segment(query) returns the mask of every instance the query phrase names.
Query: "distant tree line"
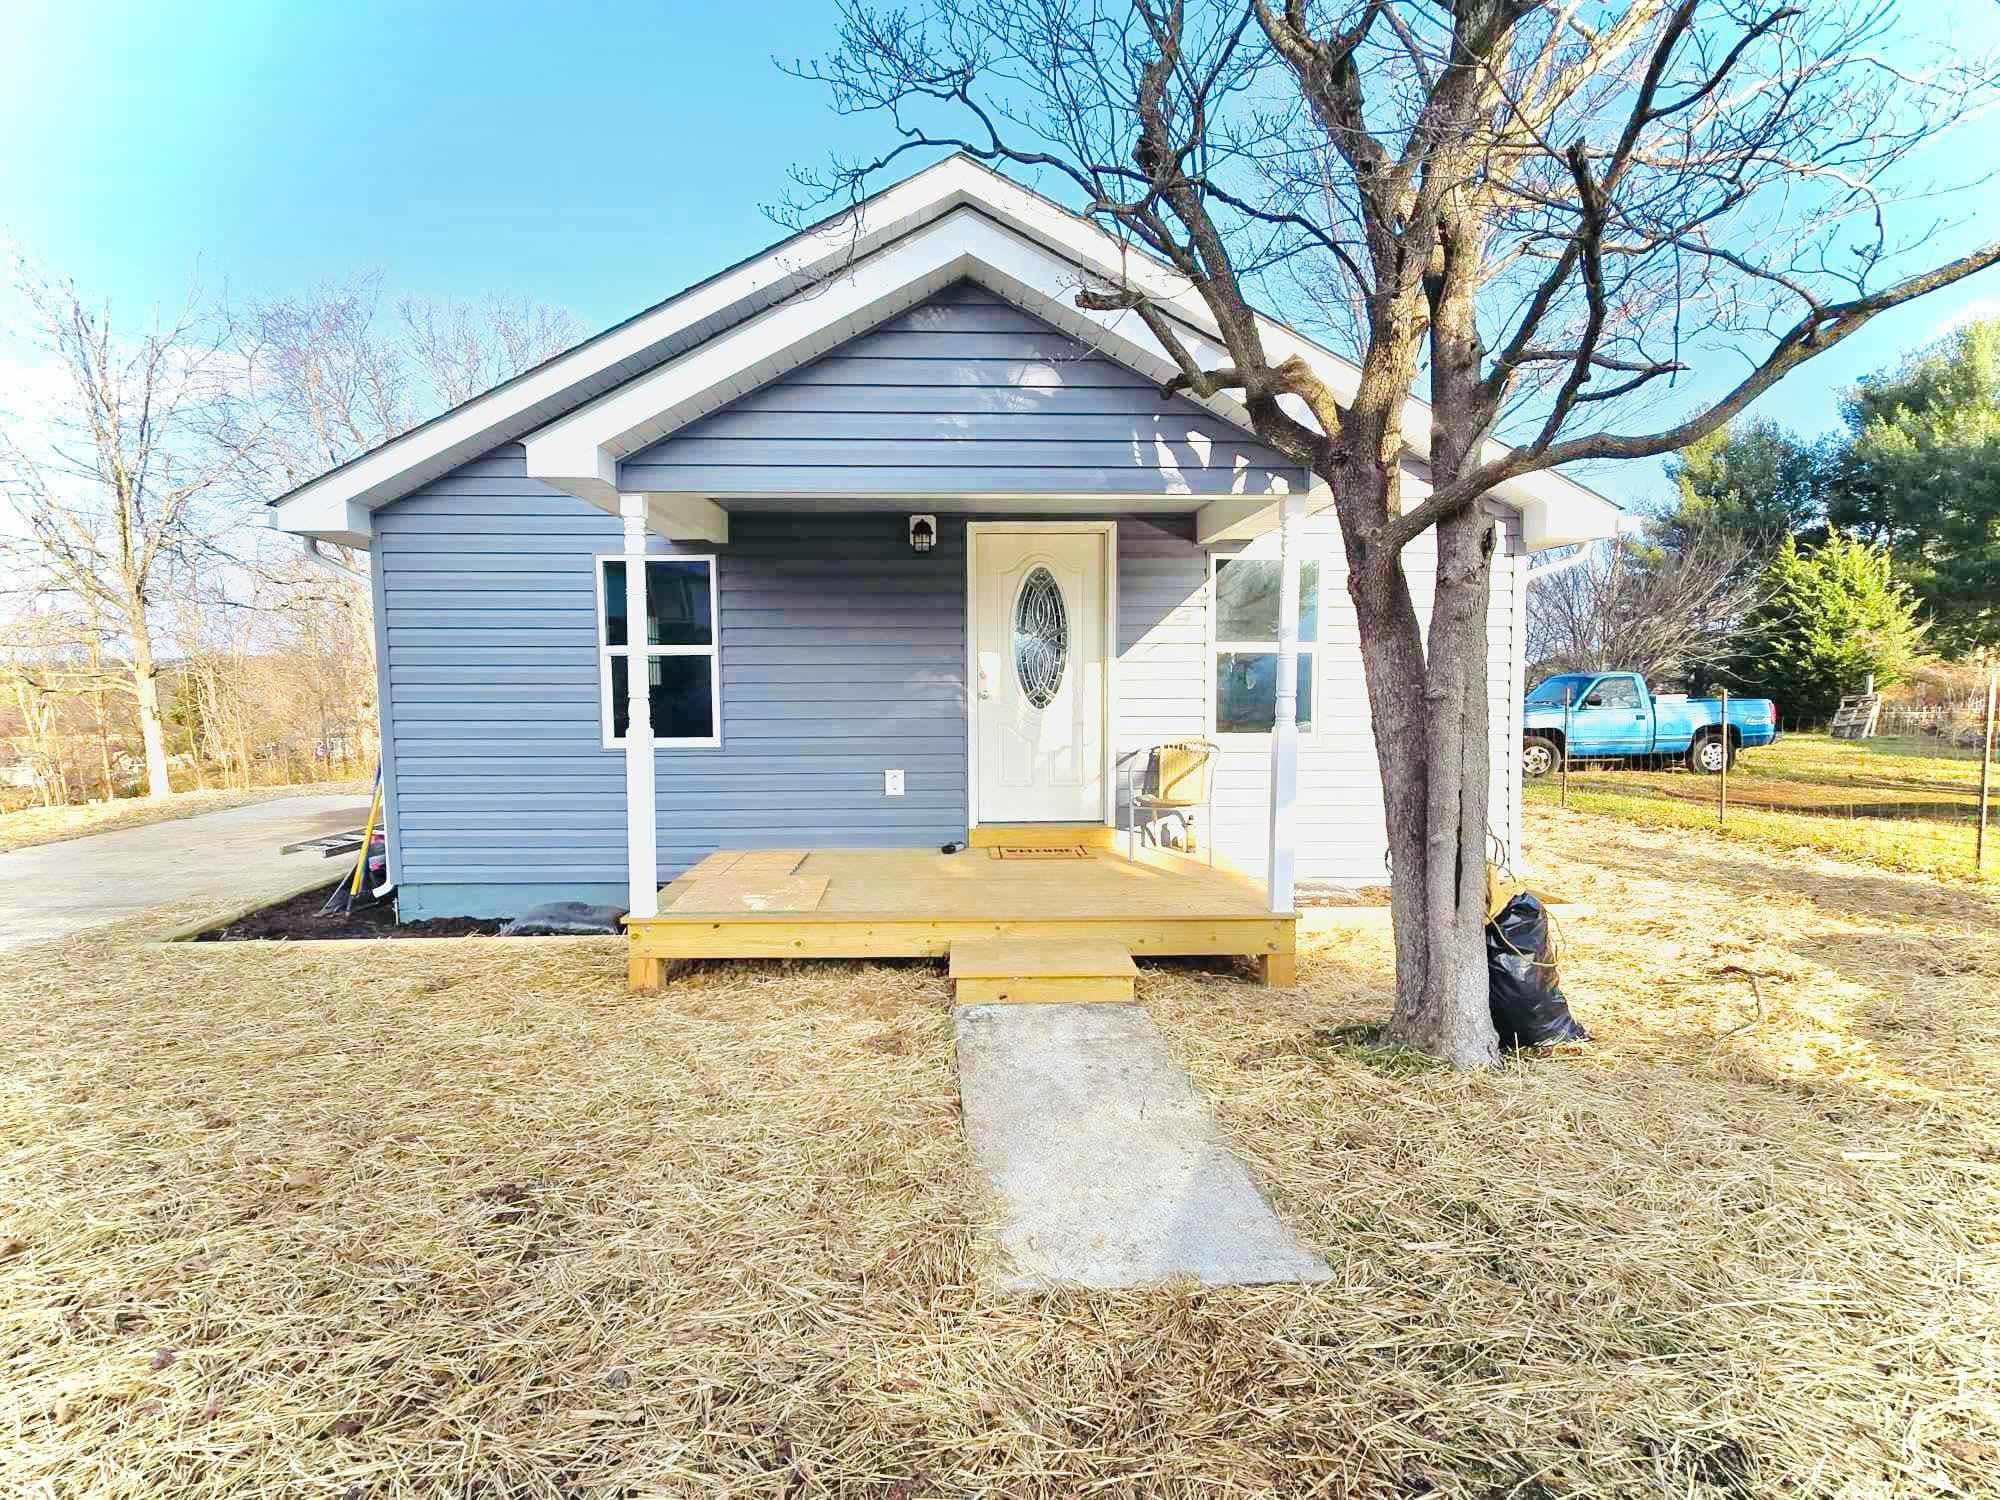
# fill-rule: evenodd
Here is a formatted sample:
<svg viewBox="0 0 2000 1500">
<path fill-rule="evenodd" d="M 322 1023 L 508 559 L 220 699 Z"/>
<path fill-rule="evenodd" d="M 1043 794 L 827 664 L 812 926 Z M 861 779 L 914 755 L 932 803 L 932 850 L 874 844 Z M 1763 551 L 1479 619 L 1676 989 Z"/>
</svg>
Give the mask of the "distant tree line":
<svg viewBox="0 0 2000 1500">
<path fill-rule="evenodd" d="M 215 782 L 242 785 L 369 768 L 378 736 L 367 585 L 358 555 L 318 561 L 263 526 L 265 502 L 575 343 L 568 316 L 509 297 L 474 305 L 385 297 L 378 276 L 365 275 L 285 299 L 234 301 L 193 292 L 173 312 L 134 320 L 22 255 L 12 277 L 19 322 L 0 331 L 41 385 L 0 393 L 0 804 L 174 792 Z"/>
<path fill-rule="evenodd" d="M 1824 719 L 1845 693 L 1895 684 L 1927 657 L 1976 665 L 2000 654 L 2000 320 L 1969 323 L 1845 393 L 1840 430 L 1810 442 L 1767 420 L 1743 421 L 1689 445 L 1666 465 L 1675 492 L 1631 535 L 1537 584 L 1531 603 L 1531 655 L 1546 667 L 1628 669 L 1699 690 L 1723 686 L 1777 697 L 1788 717 Z"/>
</svg>

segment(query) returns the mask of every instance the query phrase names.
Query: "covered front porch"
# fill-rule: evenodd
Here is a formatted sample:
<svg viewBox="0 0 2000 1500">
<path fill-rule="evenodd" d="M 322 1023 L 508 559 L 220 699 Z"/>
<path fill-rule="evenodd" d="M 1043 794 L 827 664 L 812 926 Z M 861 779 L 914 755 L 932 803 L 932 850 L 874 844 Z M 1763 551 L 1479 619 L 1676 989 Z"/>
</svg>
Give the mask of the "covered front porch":
<svg viewBox="0 0 2000 1500">
<path fill-rule="evenodd" d="M 701 958 L 947 957 L 976 943 L 1004 943 L 1055 966 L 1085 945 L 1114 945 L 1135 956 L 1242 956 L 1255 960 L 1266 984 L 1293 983 L 1296 914 L 1271 910 L 1266 883 L 1176 852 L 1141 847 L 1134 858 L 1103 829 L 1078 829 L 1067 842 L 1045 827 L 1013 843 L 1003 829 L 956 853 L 906 849 L 720 850 L 659 890 L 657 913 L 629 917 L 629 983 L 635 991 L 658 986 L 668 961 Z"/>
</svg>

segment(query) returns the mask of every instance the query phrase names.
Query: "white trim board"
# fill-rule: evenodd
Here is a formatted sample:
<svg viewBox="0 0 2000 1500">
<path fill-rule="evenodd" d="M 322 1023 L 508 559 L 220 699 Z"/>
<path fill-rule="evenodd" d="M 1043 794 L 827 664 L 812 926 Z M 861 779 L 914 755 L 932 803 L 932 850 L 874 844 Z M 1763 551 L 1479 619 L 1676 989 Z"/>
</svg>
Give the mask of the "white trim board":
<svg viewBox="0 0 2000 1500">
<path fill-rule="evenodd" d="M 631 591 L 627 591 L 627 646 L 620 648 L 608 645 L 604 587 L 606 563 L 631 564 L 632 554 L 618 552 L 594 554 L 592 560 L 597 634 L 596 653 L 598 662 L 600 749 L 624 751 L 628 739 L 613 736 L 611 666 L 615 654 L 628 660 L 658 656 L 706 656 L 710 664 L 711 703 L 714 733 L 708 736 L 654 738 L 650 741 L 656 750 L 720 748 L 723 742 L 723 705 L 720 666 L 722 635 L 719 601 L 719 560 L 714 554 L 646 553 L 644 563 L 698 562 L 707 564 L 712 642 L 707 646 L 633 646 L 634 631 L 644 632 L 645 621 L 633 619 L 630 609 Z M 632 675 L 628 667 L 628 719 L 639 699 L 632 694 Z"/>
<path fill-rule="evenodd" d="M 1105 658 L 1104 671 L 1102 798 L 1104 826 L 1115 828 L 1118 808 L 1116 773 L 1120 726 L 1118 684 L 1118 522 L 1110 520 L 1039 520 L 1031 521 L 972 521 L 966 525 L 966 658 L 967 818 L 969 831 L 981 826 L 979 807 L 979 753 L 976 717 L 977 687 L 977 581 L 975 537 L 980 534 L 1094 533 L 1100 536 L 1102 549 Z"/>
<path fill-rule="evenodd" d="M 1066 330 L 1097 343 L 1098 334 L 1158 361 L 1157 347 L 1132 313 L 1087 314 L 1074 307 L 1074 293 L 1083 282 L 1125 279 L 1142 286 L 1177 323 L 1202 359 L 1218 354 L 1221 342 L 1198 295 L 1173 270 L 1140 254 L 1102 229 L 966 157 L 952 157 L 884 190 L 847 213 L 801 234 L 288 494 L 273 508 L 277 528 L 365 547 L 371 530 L 370 512 L 499 444 L 563 426 L 572 415 L 661 365 L 678 366 L 725 332 L 785 302 L 821 309 L 823 349 L 844 340 L 835 326 L 853 315 L 854 301 L 829 295 L 882 252 L 950 217 L 969 242 L 977 220 L 1036 249 L 1037 273 L 1020 279 L 989 263 L 990 287 Z M 1610 502 L 1561 475 L 1546 472 L 1503 483 L 1494 493 L 1522 513 L 1528 550 L 1612 534 L 1621 514 Z M 1274 360 L 1300 354 L 1340 393 L 1352 393 L 1359 376 L 1353 364 L 1273 319 L 1260 318 L 1260 331 Z M 1275 506 L 1242 513 L 1243 507 L 1218 512 L 1202 529 L 1215 538 L 1252 536 L 1275 522 Z M 1428 453 L 1429 407 L 1411 397 L 1404 425 L 1412 452 Z M 610 484 L 614 505 L 616 476 L 594 463 L 570 477 L 590 488 Z M 1220 399 L 1206 405 L 1242 426 L 1236 403 Z M 726 382 L 713 388 L 714 407 L 747 387 L 729 390 Z"/>
<path fill-rule="evenodd" d="M 1276 653 L 1278 641 L 1224 640 L 1217 638 L 1218 599 L 1216 581 L 1220 563 L 1239 561 L 1280 563 L 1274 537 L 1269 543 L 1237 548 L 1222 547 L 1207 549 L 1203 597 L 1205 656 L 1203 671 L 1204 734 L 1226 750 L 1268 747 L 1274 730 L 1223 732 L 1217 726 L 1216 658 L 1220 651 L 1233 650 Z M 1323 538 L 1309 537 L 1299 559 L 1302 565 L 1311 562 L 1315 568 L 1315 635 L 1309 639 L 1299 636 L 1299 650 L 1311 658 L 1311 728 L 1297 728 L 1297 739 L 1309 746 L 1319 733 L 1323 717 L 1325 650 L 1323 639 L 1330 566 Z"/>
</svg>

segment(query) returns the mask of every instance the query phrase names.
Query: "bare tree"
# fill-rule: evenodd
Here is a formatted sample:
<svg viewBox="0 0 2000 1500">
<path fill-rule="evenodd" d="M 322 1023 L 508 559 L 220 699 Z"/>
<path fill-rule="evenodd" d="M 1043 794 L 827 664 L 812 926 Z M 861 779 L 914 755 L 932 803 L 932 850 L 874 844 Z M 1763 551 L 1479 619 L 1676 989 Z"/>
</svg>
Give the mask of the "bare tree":
<svg viewBox="0 0 2000 1500">
<path fill-rule="evenodd" d="M 522 297 L 492 296 L 479 305 L 405 297 L 388 310 L 378 273 L 323 284 L 302 296 L 248 302 L 232 313 L 232 343 L 241 368 L 216 430 L 224 446 L 243 456 L 241 480 L 247 494 L 261 500 L 298 486 L 575 344 L 579 334 L 570 316 Z"/>
<path fill-rule="evenodd" d="M 566 314 L 500 295 L 477 305 L 409 298 L 387 306 L 376 276 L 325 285 L 304 296 L 208 309 L 193 295 L 176 318 L 128 339 L 67 280 L 38 271 L 21 259 L 19 285 L 58 392 L 46 411 L 15 412 L 0 427 L 0 487 L 21 519 L 20 536 L 0 535 L 0 555 L 15 567 L 6 592 L 66 622 L 63 650 L 12 655 L 9 694 L 25 693 L 49 742 L 67 751 L 77 703 L 90 707 L 100 776 L 110 794 L 113 733 L 107 688 L 135 703 L 153 796 L 167 791 L 165 681 L 178 693 L 198 778 L 212 765 L 229 781 L 351 767 L 374 737 L 372 638 L 366 580 L 322 569 L 253 525 L 264 502 L 569 346 L 576 334 Z"/>
<path fill-rule="evenodd" d="M 241 373 L 215 414 L 214 441 L 238 457 L 236 484 L 249 505 L 289 490 L 565 350 L 579 339 L 570 315 L 520 296 L 492 295 L 479 304 L 405 297 L 388 306 L 378 273 L 322 284 L 303 296 L 249 301 L 231 315 L 232 345 Z M 286 662 L 285 691 L 304 694 L 294 705 L 319 723 L 313 757 L 342 765 L 360 753 L 352 742 L 373 734 L 373 641 L 362 555 L 345 553 L 346 577 L 307 564 L 297 551 L 267 548 L 258 562 L 252 600 L 266 615 L 257 647 L 264 663 Z"/>
<path fill-rule="evenodd" d="M 1730 653 L 1736 626 L 1760 598 L 1755 551 L 1746 536 L 1719 526 L 1682 531 L 1673 550 L 1616 540 L 1590 547 L 1583 557 L 1532 583 L 1527 606 L 1527 652 L 1532 672 L 1633 670 L 1655 683 L 1691 683 L 1707 678 Z"/>
<path fill-rule="evenodd" d="M 22 526 L 22 535 L 0 539 L 0 550 L 21 569 L 79 601 L 92 619 L 114 622 L 124 653 L 123 687 L 134 701 L 144 747 L 149 797 L 171 795 L 160 695 L 156 611 L 166 571 L 213 552 L 227 524 L 215 503 L 232 458 L 197 440 L 197 417 L 226 377 L 220 349 L 193 293 L 175 317 L 130 338 L 118 334 L 109 306 L 88 302 L 71 280 L 41 272 L 24 259 L 18 263 L 17 286 L 60 389 L 36 430 L 21 416 L 0 427 L 0 486 Z"/>
<path fill-rule="evenodd" d="M 1165 392 L 1239 393 L 1259 437 L 1326 482 L 1341 525 L 1386 803 L 1398 976 L 1391 1035 L 1466 1066 L 1495 1060 L 1483 947 L 1488 776 L 1485 624 L 1494 533 L 1477 502 L 1502 481 L 1570 462 L 1668 454 L 1728 421 L 1789 370 L 1838 343 L 1876 315 L 2000 260 L 2000 244 L 1898 277 L 1890 225 L 1920 241 L 1931 224 L 1902 224 L 1895 201 L 1911 153 L 1996 97 L 1992 63 L 1953 61 L 1941 36 L 1935 66 L 1901 67 L 1883 36 L 1892 9 L 1873 0 L 1635 0 L 1618 8 L 1539 0 L 938 0 L 915 12 L 844 0 L 841 40 L 828 58 L 795 70 L 828 84 L 837 109 L 886 115 L 900 139 L 878 157 L 800 174 L 816 202 L 847 200 L 902 153 L 945 147 L 1042 175 L 1099 224 L 1165 265 L 1198 297 L 1228 357 L 1206 364 L 1142 277 L 1083 288 L 1080 306 L 1134 311 L 1179 370 Z M 1359 377 L 1338 390 L 1302 358 L 1273 359 L 1251 307 L 1288 279 L 1348 321 Z M 1431 494 L 1406 504 L 1400 470 L 1407 396 L 1418 383 L 1431 402 Z M 1407 543 L 1434 532 L 1438 578 L 1426 637 L 1400 561 Z M 1696 399 L 1668 384 L 1700 355 L 1721 352 L 1739 372 L 1725 393 Z"/>
<path fill-rule="evenodd" d="M 44 609 L 26 609 L 0 626 L 0 708 L 12 708 L 8 739 L 17 762 L 28 766 L 36 798 L 46 807 L 67 802 L 71 791 L 60 726 L 61 691 L 59 684 L 69 666 L 65 646 L 69 632 L 64 621 Z"/>
<path fill-rule="evenodd" d="M 10 705 L 14 716 L 9 733 L 18 756 L 34 769 L 38 793 L 49 803 L 65 802 L 84 793 L 93 772 L 104 799 L 115 797 L 114 744 L 120 757 L 131 740 L 129 715 L 118 715 L 106 695 L 129 678 L 129 667 L 104 655 L 103 630 L 91 611 L 55 588 L 38 592 L 14 590 L 18 597 L 9 615 L 0 622 L 0 706 Z"/>
</svg>

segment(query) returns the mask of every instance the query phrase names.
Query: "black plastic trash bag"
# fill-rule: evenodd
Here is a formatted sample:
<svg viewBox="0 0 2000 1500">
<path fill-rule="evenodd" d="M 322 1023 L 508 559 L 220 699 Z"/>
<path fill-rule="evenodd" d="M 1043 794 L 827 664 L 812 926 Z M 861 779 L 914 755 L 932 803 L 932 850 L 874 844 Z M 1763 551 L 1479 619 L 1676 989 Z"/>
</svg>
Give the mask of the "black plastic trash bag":
<svg viewBox="0 0 2000 1500">
<path fill-rule="evenodd" d="M 1588 1040 L 1588 1033 L 1572 1016 L 1561 990 L 1548 913 L 1538 897 L 1522 890 L 1508 901 L 1486 927 L 1489 968 L 1489 997 L 1491 1017 L 1503 1048 L 1539 1047 L 1563 1042 Z"/>
<path fill-rule="evenodd" d="M 500 928 L 499 936 L 528 936 L 616 934 L 620 931 L 619 920 L 624 914 L 623 908 L 572 901 L 560 901 L 539 905 L 524 912 Z"/>
</svg>

